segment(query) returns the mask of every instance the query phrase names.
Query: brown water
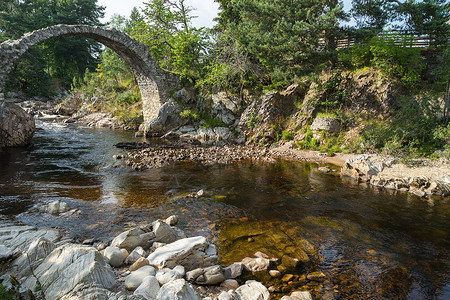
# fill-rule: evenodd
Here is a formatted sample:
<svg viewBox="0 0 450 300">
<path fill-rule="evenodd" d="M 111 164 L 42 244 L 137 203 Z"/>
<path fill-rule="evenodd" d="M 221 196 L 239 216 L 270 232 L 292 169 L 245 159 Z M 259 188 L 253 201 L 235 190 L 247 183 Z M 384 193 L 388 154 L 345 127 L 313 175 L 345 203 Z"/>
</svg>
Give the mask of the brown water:
<svg viewBox="0 0 450 300">
<path fill-rule="evenodd" d="M 93 238 L 106 241 L 123 229 L 177 213 L 181 218 L 180 227 L 190 235 L 199 234 L 207 235 L 218 245 L 222 263 L 227 265 L 259 250 L 278 259 L 284 254 L 296 257 L 306 254 L 312 260 L 301 273 L 297 273 L 285 283 L 260 274 L 254 275 L 266 284 L 275 286 L 279 296 L 292 290 L 310 290 L 315 296 L 327 299 L 450 299 L 449 229 L 450 211 L 449 199 L 424 200 L 407 194 L 382 191 L 318 172 L 316 165 L 287 162 L 272 164 L 249 162 L 223 166 L 203 166 L 191 163 L 183 163 L 163 168 L 137 172 L 131 170 L 121 161 L 114 160 L 111 156 L 122 152 L 112 144 L 133 140 L 133 133 L 39 123 L 40 129 L 33 140 L 34 146 L 26 149 L 10 149 L 0 153 L 0 222 L 17 222 L 43 227 L 52 226 L 65 229 L 76 239 Z M 81 210 L 81 215 L 65 218 L 39 212 L 36 207 L 55 200 L 66 201 L 70 206 Z M 327 276 L 319 280 L 305 280 L 301 274 L 320 270 Z M 208 196 L 197 200 L 183 196 L 203 188 Z"/>
</svg>

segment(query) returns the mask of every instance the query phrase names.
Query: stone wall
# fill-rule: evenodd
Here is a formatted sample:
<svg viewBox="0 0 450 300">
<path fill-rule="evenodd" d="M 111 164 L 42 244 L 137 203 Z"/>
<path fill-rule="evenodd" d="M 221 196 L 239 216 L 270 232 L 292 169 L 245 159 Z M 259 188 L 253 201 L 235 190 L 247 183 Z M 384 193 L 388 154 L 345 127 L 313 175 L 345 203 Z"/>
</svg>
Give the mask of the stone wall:
<svg viewBox="0 0 450 300">
<path fill-rule="evenodd" d="M 162 70 L 151 56 L 147 47 L 140 42 L 130 37 L 123 32 L 113 29 L 106 29 L 101 27 L 84 25 L 56 25 L 28 33 L 19 39 L 15 40 L 8 40 L 0 44 L 0 101 L 4 101 L 4 89 L 7 77 L 12 68 L 15 61 L 32 46 L 47 39 L 64 36 L 81 36 L 86 38 L 90 38 L 99 42 L 110 48 L 121 56 L 128 65 L 133 69 L 140 88 L 143 102 L 143 107 L 144 121 L 147 122 L 157 116 L 160 106 L 167 101 L 172 90 L 178 89 L 179 83 L 178 76 L 166 71 Z"/>
</svg>

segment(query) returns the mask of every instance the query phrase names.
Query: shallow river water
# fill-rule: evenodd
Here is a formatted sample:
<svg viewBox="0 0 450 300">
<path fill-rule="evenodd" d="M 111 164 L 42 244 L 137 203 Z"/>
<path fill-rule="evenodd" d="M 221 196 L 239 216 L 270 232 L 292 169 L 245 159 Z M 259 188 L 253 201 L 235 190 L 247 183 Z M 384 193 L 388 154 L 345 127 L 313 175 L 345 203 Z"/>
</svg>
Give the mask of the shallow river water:
<svg viewBox="0 0 450 300">
<path fill-rule="evenodd" d="M 343 179 L 333 174 L 323 174 L 317 171 L 317 165 L 282 161 L 272 164 L 247 161 L 225 166 L 221 165 L 207 166 L 186 162 L 167 167 L 137 172 L 126 166 L 124 161 L 114 159 L 113 154 L 121 154 L 123 150 L 113 147 L 115 143 L 134 140 L 133 133 L 53 124 L 38 121 L 39 130 L 34 137 L 33 146 L 25 149 L 11 149 L 0 152 L 0 223 L 18 222 L 41 227 L 55 227 L 64 229 L 75 239 L 81 241 L 92 238 L 98 241 L 107 241 L 124 229 L 175 214 L 180 216 L 180 226 L 189 235 L 202 234 L 208 236 L 218 247 L 221 263 L 225 266 L 259 251 L 278 258 L 285 254 L 295 257 L 307 254 L 311 262 L 287 281 L 275 280 L 265 275 L 248 275 L 275 287 L 279 296 L 294 290 L 310 290 L 314 296 L 328 299 L 450 299 L 450 199 L 424 200 L 411 195 L 378 190 Z M 81 214 L 70 217 L 55 216 L 40 212 L 36 207 L 55 200 L 61 200 L 81 210 Z M 323 272 L 324 278 L 310 280 L 301 275 L 317 271 Z M 204 189 L 206 197 L 196 199 L 186 195 Z"/>
</svg>

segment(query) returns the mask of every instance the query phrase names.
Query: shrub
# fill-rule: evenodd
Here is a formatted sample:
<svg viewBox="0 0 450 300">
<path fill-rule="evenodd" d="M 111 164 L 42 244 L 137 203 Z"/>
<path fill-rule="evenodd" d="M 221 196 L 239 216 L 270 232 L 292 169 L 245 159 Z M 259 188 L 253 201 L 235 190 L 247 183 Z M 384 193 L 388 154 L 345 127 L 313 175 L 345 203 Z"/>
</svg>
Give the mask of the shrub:
<svg viewBox="0 0 450 300">
<path fill-rule="evenodd" d="M 305 140 L 297 142 L 297 146 L 301 149 L 307 149 L 318 150 L 319 145 L 319 141 L 314 137 L 313 132 L 309 129 L 308 128 L 304 139 Z"/>
<path fill-rule="evenodd" d="M 367 67 L 373 67 L 381 71 L 386 78 L 395 79 L 408 86 L 412 87 L 421 80 L 420 75 L 425 66 L 421 58 L 421 52 L 420 48 L 413 48 L 410 41 L 404 36 L 399 35 L 388 38 L 388 37 L 381 38 L 376 36 L 371 39 L 368 44 L 352 46 L 349 50 L 344 50 L 339 53 L 338 58 L 340 62 L 344 67 L 352 70 Z"/>
<path fill-rule="evenodd" d="M 180 117 L 193 121 L 199 120 L 200 118 L 200 113 L 197 111 L 185 110 L 181 112 L 180 113 Z"/>
<path fill-rule="evenodd" d="M 447 133 L 447 128 L 439 127 L 439 122 L 436 116 L 439 108 L 436 104 L 436 99 L 431 97 L 421 97 L 413 98 L 407 97 L 400 100 L 400 109 L 389 122 L 383 121 L 373 121 L 362 134 L 366 149 L 371 150 L 380 150 L 387 154 L 403 154 L 415 156 L 425 154 L 430 154 L 435 150 L 441 148 L 444 144 L 444 139 Z"/>
<path fill-rule="evenodd" d="M 284 130 L 282 132 L 282 136 L 284 140 L 289 141 L 293 140 L 294 137 L 293 137 L 292 133 L 288 132 L 290 131 Z"/>
<path fill-rule="evenodd" d="M 400 46 L 396 45 L 397 38 L 386 39 L 375 37 L 371 40 L 370 49 L 373 56 L 371 61 L 372 65 L 380 70 L 386 77 L 391 78 L 398 79 L 406 85 L 413 86 L 421 80 L 420 75 L 425 66 L 421 59 L 420 48 L 413 48 L 404 41 Z"/>
</svg>

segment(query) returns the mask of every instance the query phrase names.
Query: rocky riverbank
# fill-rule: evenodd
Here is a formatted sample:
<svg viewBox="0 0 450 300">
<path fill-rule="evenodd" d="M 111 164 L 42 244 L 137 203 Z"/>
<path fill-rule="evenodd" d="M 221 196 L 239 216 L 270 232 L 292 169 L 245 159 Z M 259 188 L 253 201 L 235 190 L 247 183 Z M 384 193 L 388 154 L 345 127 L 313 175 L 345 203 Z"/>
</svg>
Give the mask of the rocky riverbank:
<svg viewBox="0 0 450 300">
<path fill-rule="evenodd" d="M 2 267 L 0 296 L 7 300 L 10 295 L 16 299 L 180 299 L 218 299 L 265 300 L 270 298 L 270 291 L 259 282 L 252 280 L 243 282 L 239 278 L 245 271 L 268 272 L 275 278 L 282 275 L 277 269 L 285 270 L 296 268 L 302 262 L 297 259 L 286 257 L 282 260 L 270 259 L 263 253 L 256 253 L 254 258 L 247 258 L 242 261 L 226 267 L 219 265 L 215 246 L 202 236 L 186 237 L 183 231 L 175 227 L 178 217 L 172 216 L 163 221 L 159 220 L 146 225 L 129 229 L 116 236 L 109 245 L 102 243 L 93 244 L 88 240 L 80 244 L 75 243 L 57 229 L 38 229 L 33 227 L 8 224 L 0 226 L 0 261 Z M 311 293 L 305 291 L 296 291 L 284 299 L 312 299 Z M 48 206 L 48 211 L 55 214 L 63 213 L 69 208 L 53 210 L 55 203 Z"/>
<path fill-rule="evenodd" d="M 180 162 L 196 162 L 204 164 L 227 164 L 240 161 L 249 160 L 267 162 L 274 162 L 280 159 L 316 163 L 323 166 L 320 170 L 325 173 L 332 170 L 325 165 L 329 164 L 341 167 L 340 173 L 342 177 L 349 177 L 358 182 L 370 184 L 375 187 L 408 192 L 420 197 L 439 196 L 450 196 L 450 162 L 446 160 L 418 160 L 403 164 L 399 158 L 377 155 L 338 154 L 331 156 L 321 152 L 300 150 L 292 143 L 286 143 L 272 148 L 249 146 L 221 146 L 201 147 L 199 142 L 186 140 L 164 145 L 142 143 L 122 143 L 115 146 L 126 149 L 128 153 L 115 155 L 115 159 L 124 159 L 127 165 L 136 170 L 142 170 L 161 167 Z"/>
</svg>

